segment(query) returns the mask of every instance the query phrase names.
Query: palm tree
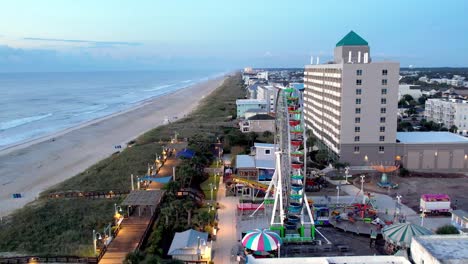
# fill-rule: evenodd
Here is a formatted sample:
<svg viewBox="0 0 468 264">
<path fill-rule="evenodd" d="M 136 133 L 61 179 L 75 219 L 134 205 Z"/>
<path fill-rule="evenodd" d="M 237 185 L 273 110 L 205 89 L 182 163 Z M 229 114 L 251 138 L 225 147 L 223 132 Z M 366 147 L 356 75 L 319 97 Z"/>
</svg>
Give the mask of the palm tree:
<svg viewBox="0 0 468 264">
<path fill-rule="evenodd" d="M 194 219 L 195 222 L 196 220 L 196 225 L 198 226 L 201 231 L 203 231 L 205 226 L 210 223 L 211 218 L 209 213 L 206 211 L 202 211 L 198 213 Z"/>
<path fill-rule="evenodd" d="M 183 207 L 186 211 L 188 215 L 187 216 L 187 224 L 190 228 L 191 224 L 192 212 L 194 208 L 194 204 L 192 200 L 187 200 L 183 203 Z"/>
<path fill-rule="evenodd" d="M 167 192 L 168 196 L 173 197 L 175 197 L 180 188 L 180 183 L 176 181 L 172 181 L 168 183 L 164 186 L 164 188 Z"/>
<path fill-rule="evenodd" d="M 162 215 L 165 219 L 165 226 L 168 226 L 169 224 L 169 216 L 170 218 L 173 214 L 173 209 L 170 207 L 164 207 L 162 208 L 161 209 L 161 217 Z"/>
</svg>

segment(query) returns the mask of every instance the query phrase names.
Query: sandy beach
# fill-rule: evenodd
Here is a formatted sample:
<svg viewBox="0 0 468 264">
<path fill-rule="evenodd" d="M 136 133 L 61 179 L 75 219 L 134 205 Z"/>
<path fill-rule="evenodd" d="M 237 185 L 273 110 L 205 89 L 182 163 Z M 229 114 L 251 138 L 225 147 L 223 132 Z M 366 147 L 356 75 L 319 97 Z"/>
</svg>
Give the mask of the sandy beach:
<svg viewBox="0 0 468 264">
<path fill-rule="evenodd" d="M 202 99 L 221 85 L 225 77 L 215 79 L 200 83 L 173 93 L 150 100 L 135 108 L 83 124 L 40 139 L 35 140 L 0 151 L 0 217 L 5 216 L 15 210 L 36 199 L 39 193 L 54 185 L 74 176 L 90 166 L 115 152 L 114 145 L 120 145 L 125 146 L 126 143 L 153 128 L 162 125 L 166 117 L 172 120 L 183 117 L 194 109 Z M 24 197 L 14 199 L 11 194 L 19 193 Z"/>
</svg>

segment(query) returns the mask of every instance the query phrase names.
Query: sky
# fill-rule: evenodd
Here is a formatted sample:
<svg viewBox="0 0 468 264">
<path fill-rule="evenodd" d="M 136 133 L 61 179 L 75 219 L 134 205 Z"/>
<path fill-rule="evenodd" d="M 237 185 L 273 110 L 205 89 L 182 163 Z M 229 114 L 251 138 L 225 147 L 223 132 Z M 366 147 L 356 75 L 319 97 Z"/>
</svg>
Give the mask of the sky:
<svg viewBox="0 0 468 264">
<path fill-rule="evenodd" d="M 468 20 L 466 16 L 468 1 L 460 0 L 394 0 L 390 1 L 370 0 L 285 0 L 281 1 L 207 0 L 162 0 L 136 0 L 130 1 L 108 0 L 28 0 L 1 0 L 0 5 L 0 72 L 17 71 L 60 71 L 190 69 L 194 68 L 230 70 L 246 67 L 302 67 L 310 62 L 310 56 L 319 57 L 323 62 L 331 59 L 335 44 L 352 29 L 369 42 L 373 60 L 399 60 L 402 67 L 439 67 L 443 66 L 456 67 L 468 66 Z"/>
</svg>

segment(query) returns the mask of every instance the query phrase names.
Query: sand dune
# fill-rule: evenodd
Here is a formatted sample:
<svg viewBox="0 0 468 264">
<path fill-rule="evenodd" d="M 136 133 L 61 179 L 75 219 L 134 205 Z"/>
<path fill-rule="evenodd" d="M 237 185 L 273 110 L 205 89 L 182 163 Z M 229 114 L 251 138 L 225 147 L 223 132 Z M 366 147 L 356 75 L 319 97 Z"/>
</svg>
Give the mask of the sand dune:
<svg viewBox="0 0 468 264">
<path fill-rule="evenodd" d="M 119 144 L 123 146 L 129 141 L 149 130 L 163 124 L 165 117 L 170 119 L 179 118 L 192 111 L 198 104 L 202 98 L 210 93 L 222 84 L 224 77 L 223 77 L 201 83 L 173 93 L 156 98 L 130 110 L 100 119 L 39 139 L 0 151 L 0 217 L 4 216 L 34 200 L 40 192 L 79 173 L 100 160 L 115 152 L 114 146 Z M 23 198 L 15 199 L 11 198 L 13 193 L 21 193 Z"/>
</svg>

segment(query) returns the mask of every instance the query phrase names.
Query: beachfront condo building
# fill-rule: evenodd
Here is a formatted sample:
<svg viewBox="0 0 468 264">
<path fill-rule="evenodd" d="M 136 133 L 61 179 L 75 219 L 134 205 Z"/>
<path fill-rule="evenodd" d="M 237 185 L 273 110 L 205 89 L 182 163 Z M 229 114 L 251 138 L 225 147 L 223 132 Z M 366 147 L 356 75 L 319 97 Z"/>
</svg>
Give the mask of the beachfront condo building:
<svg viewBox="0 0 468 264">
<path fill-rule="evenodd" d="M 334 52 L 334 60 L 324 64 L 309 65 L 305 66 L 304 81 L 305 85 L 304 98 L 304 114 L 307 126 L 319 140 L 323 147 L 328 148 L 334 159 L 356 164 L 360 164 L 371 157 L 373 163 L 385 162 L 394 160 L 396 155 L 395 147 L 397 127 L 397 108 L 399 73 L 399 63 L 390 61 L 376 62 L 372 61 L 368 42 L 352 31 L 337 43 Z"/>
</svg>

